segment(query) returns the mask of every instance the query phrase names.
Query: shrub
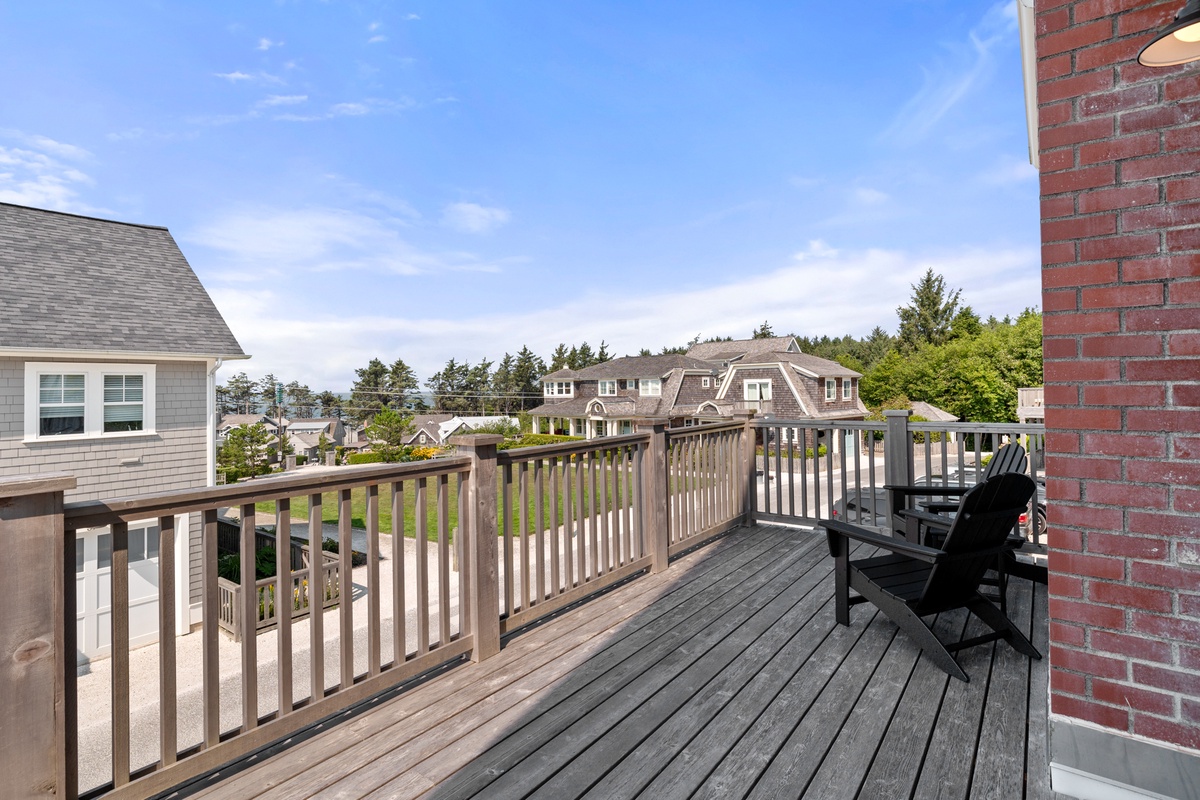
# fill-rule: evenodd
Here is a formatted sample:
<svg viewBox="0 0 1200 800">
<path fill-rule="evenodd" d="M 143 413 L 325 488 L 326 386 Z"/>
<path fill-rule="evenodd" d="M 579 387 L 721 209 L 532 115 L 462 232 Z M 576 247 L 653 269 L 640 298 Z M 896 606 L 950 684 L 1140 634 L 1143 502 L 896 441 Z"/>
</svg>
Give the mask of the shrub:
<svg viewBox="0 0 1200 800">
<path fill-rule="evenodd" d="M 303 465 L 307 462 L 308 458 L 305 454 L 300 454 L 296 456 L 296 462 L 297 466 Z"/>
<path fill-rule="evenodd" d="M 276 575 L 276 551 L 274 547 L 265 547 L 258 550 L 255 555 L 255 564 L 256 580 L 273 577 Z M 217 563 L 217 573 L 219 577 L 235 583 L 240 583 L 241 576 L 240 556 L 236 552 L 219 557 Z"/>
<path fill-rule="evenodd" d="M 817 449 L 817 457 L 825 457 L 827 453 L 827 449 L 826 445 L 819 445 Z M 806 448 L 805 453 L 805 458 L 813 458 L 813 452 L 812 448 Z"/>
<path fill-rule="evenodd" d="M 402 460 L 411 461 L 416 461 L 432 459 L 441 453 L 441 449 L 436 447 L 412 447 L 407 457 Z"/>
<path fill-rule="evenodd" d="M 497 446 L 498 450 L 505 450 L 575 441 L 581 441 L 583 437 L 548 434 L 527 434 L 517 439 L 504 441 Z"/>
<path fill-rule="evenodd" d="M 379 453 L 368 452 L 366 453 L 353 453 L 346 457 L 346 463 L 352 465 L 374 463 L 384 463 L 383 455 Z"/>
</svg>

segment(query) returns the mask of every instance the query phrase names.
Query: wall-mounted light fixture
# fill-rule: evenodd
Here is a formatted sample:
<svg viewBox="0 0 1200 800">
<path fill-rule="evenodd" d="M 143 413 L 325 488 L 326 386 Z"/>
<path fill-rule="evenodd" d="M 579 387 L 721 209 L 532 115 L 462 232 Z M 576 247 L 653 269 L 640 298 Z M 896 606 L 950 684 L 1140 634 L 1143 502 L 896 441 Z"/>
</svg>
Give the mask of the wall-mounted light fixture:
<svg viewBox="0 0 1200 800">
<path fill-rule="evenodd" d="M 1188 0 L 1176 15 L 1175 20 L 1141 50 L 1138 56 L 1138 62 L 1147 67 L 1165 67 L 1200 60 L 1200 0 Z"/>
</svg>

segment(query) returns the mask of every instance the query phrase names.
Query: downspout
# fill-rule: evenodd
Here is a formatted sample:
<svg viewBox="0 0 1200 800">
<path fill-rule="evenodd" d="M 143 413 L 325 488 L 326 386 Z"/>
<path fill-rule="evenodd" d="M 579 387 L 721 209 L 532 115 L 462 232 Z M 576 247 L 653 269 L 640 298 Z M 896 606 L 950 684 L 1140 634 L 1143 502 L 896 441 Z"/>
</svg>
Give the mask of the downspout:
<svg viewBox="0 0 1200 800">
<path fill-rule="evenodd" d="M 206 437 L 207 459 L 207 477 L 206 486 L 211 487 L 215 486 L 216 455 L 215 451 L 216 443 L 215 431 L 217 422 L 215 397 L 216 385 L 215 374 L 223 364 L 223 358 L 217 358 L 210 361 L 211 366 L 207 373 L 206 386 L 206 406 L 207 428 Z"/>
<path fill-rule="evenodd" d="M 1037 84 L 1036 25 L 1034 0 L 1018 0 L 1017 4 L 1021 51 L 1024 94 L 1026 114 L 1029 157 L 1031 165 L 1040 170 L 1040 156 L 1038 118 Z"/>
</svg>

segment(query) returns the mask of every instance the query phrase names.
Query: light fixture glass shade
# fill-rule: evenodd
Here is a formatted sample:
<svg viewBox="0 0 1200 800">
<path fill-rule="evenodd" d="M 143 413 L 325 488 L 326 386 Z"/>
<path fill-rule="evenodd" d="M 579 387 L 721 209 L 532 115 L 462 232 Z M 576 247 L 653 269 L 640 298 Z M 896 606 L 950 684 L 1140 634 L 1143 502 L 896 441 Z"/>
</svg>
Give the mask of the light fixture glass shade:
<svg viewBox="0 0 1200 800">
<path fill-rule="evenodd" d="M 1189 0 L 1177 14 L 1174 21 L 1140 51 L 1137 62 L 1149 67 L 1161 67 L 1177 65 L 1200 59 L 1200 0 Z"/>
</svg>

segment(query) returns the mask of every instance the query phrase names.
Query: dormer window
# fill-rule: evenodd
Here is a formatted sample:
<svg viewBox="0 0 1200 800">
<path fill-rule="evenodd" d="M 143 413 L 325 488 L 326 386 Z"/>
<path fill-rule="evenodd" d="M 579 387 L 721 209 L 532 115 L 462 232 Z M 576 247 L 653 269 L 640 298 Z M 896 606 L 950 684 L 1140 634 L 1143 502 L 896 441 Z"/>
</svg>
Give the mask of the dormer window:
<svg viewBox="0 0 1200 800">
<path fill-rule="evenodd" d="M 825 378 L 825 399 L 828 403 L 836 400 L 836 380 L 831 378 Z"/>
<path fill-rule="evenodd" d="M 565 381 L 556 382 L 554 381 L 544 383 L 544 396 L 549 397 L 573 397 L 573 382 Z"/>
<path fill-rule="evenodd" d="M 600 380 L 598 383 L 598 396 L 617 396 L 617 380 Z"/>
<path fill-rule="evenodd" d="M 640 379 L 639 384 L 639 392 L 640 396 L 661 396 L 661 384 L 662 382 L 660 378 L 650 378 L 648 379 Z"/>
<path fill-rule="evenodd" d="M 842 379 L 842 396 L 843 400 L 852 400 L 852 380 L 848 378 Z"/>
</svg>

